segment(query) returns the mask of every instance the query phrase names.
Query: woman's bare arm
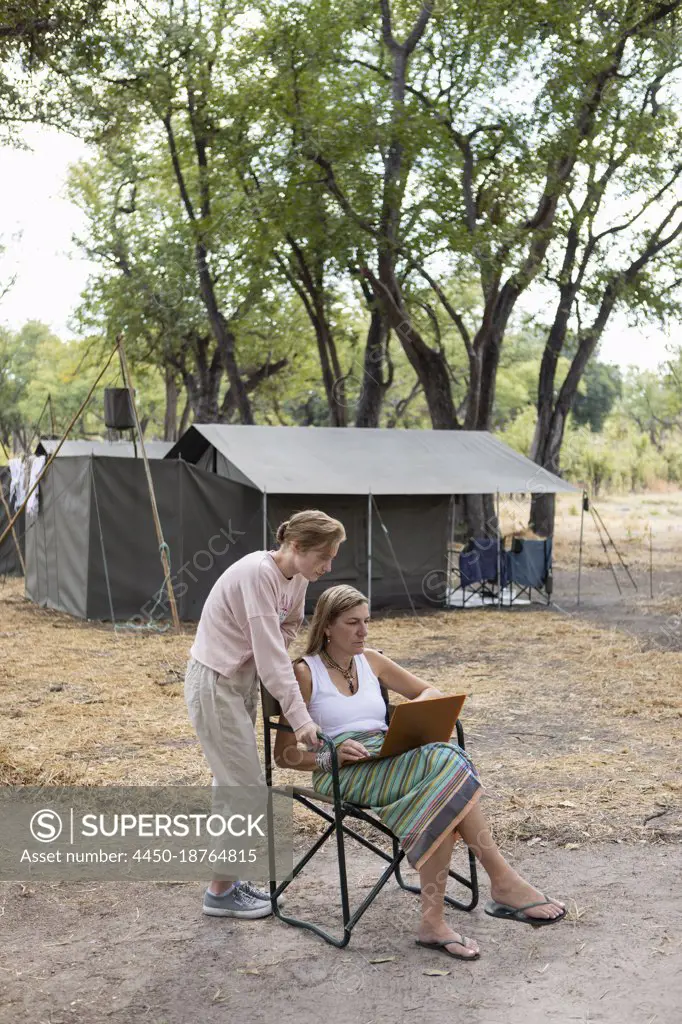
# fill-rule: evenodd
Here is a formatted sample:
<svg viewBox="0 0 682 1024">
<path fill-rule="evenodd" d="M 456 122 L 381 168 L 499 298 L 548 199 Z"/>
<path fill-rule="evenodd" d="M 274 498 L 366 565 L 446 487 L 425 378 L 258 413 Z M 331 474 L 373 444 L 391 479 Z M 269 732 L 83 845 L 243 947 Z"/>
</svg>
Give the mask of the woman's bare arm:
<svg viewBox="0 0 682 1024">
<path fill-rule="evenodd" d="M 295 737 L 293 733 L 277 730 L 274 753 L 275 762 L 279 767 L 312 772 L 317 768 L 315 752 L 302 751 L 297 746 Z M 293 668 L 305 705 L 309 704 L 312 694 L 312 676 L 308 666 L 303 660 L 294 664 Z M 289 723 L 284 716 L 280 716 L 280 722 L 285 725 Z"/>
<path fill-rule="evenodd" d="M 410 700 L 424 700 L 444 696 L 443 693 L 376 650 L 366 648 L 364 652 L 374 673 L 386 688 L 393 691 Z"/>
</svg>

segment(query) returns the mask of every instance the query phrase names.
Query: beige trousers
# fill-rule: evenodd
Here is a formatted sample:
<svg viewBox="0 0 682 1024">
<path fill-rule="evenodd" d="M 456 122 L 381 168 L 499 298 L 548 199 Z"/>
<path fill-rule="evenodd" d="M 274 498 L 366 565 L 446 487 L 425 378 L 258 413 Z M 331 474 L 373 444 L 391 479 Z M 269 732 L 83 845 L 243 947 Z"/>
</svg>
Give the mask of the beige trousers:
<svg viewBox="0 0 682 1024">
<path fill-rule="evenodd" d="M 228 679 L 190 657 L 185 676 L 184 693 L 190 719 L 212 772 L 215 786 L 251 786 L 265 784 L 256 741 L 255 728 L 259 695 L 259 686 L 253 659 Z"/>
</svg>

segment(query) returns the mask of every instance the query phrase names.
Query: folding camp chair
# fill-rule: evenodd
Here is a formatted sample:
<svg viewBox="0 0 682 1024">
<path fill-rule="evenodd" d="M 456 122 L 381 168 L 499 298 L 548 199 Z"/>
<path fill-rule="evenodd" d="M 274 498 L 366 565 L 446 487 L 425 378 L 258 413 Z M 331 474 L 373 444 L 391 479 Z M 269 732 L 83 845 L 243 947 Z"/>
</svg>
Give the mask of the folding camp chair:
<svg viewBox="0 0 682 1024">
<path fill-rule="evenodd" d="M 392 876 L 404 890 L 419 894 L 421 889 L 406 882 L 401 875 L 401 863 L 405 855 L 395 834 L 368 809 L 342 800 L 340 795 L 339 772 L 336 749 L 332 740 L 324 734 L 320 734 L 332 755 L 333 796 L 328 797 L 307 786 L 282 787 L 272 785 L 273 769 L 271 745 L 273 730 L 292 731 L 290 727 L 276 720 L 282 714 L 279 704 L 260 684 L 263 710 L 266 784 L 273 793 L 293 795 L 293 799 L 318 815 L 328 824 L 325 830 L 313 845 L 295 864 L 290 878 L 278 884 L 274 879 L 269 882 L 274 914 L 285 923 L 313 931 L 329 943 L 339 948 L 345 947 L 350 941 L 352 930 Z M 278 903 L 279 896 L 299 874 L 334 833 L 336 837 L 339 880 L 344 933 L 339 939 L 317 925 L 282 913 Z M 350 908 L 346 862 L 345 840 L 348 835 L 386 862 L 387 866 L 367 896 L 352 913 Z M 472 911 L 478 902 L 478 884 L 475 858 L 472 852 L 468 851 L 469 876 L 465 877 L 451 869 L 448 874 L 467 890 L 468 902 L 460 902 L 446 893 L 445 900 L 449 905 L 465 911 Z M 368 823 L 390 840 L 392 847 L 391 855 L 345 823 L 348 818 Z M 274 852 L 275 837 L 271 827 L 268 831 L 271 871 L 275 863 Z M 464 749 L 464 733 L 459 719 L 456 726 L 458 744 Z M 382 686 L 382 694 L 387 707 L 387 723 L 392 712 L 386 691 Z"/>
<path fill-rule="evenodd" d="M 507 569 L 505 555 L 500 537 L 472 539 L 459 556 L 459 567 L 458 572 L 462 594 L 462 606 L 466 606 L 476 595 L 484 603 L 498 603 L 500 593 L 507 585 Z"/>
<path fill-rule="evenodd" d="M 509 606 L 525 594 L 532 600 L 532 591 L 535 590 L 546 598 L 546 604 L 550 603 L 552 588 L 552 537 L 540 540 L 513 538 L 511 550 L 504 552 L 509 583 Z M 513 593 L 513 585 L 517 585 L 517 592 Z"/>
</svg>

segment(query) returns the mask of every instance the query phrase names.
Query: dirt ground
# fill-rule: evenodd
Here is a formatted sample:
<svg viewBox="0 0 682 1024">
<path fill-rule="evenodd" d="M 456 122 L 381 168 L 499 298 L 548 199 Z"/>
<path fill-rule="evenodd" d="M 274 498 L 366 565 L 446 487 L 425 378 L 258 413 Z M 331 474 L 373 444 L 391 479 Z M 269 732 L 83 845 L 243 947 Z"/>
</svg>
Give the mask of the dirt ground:
<svg viewBox="0 0 682 1024">
<path fill-rule="evenodd" d="M 187 1024 L 221 1022 L 340 1021 L 379 1024 L 447 1015 L 480 1024 L 585 1021 L 645 1024 L 679 1019 L 682 1002 L 682 843 L 681 720 L 682 496 L 666 494 L 609 500 L 601 510 L 639 585 L 619 595 L 597 538 L 586 533 L 580 607 L 576 605 L 575 558 L 580 517 L 566 498 L 560 508 L 553 606 L 384 617 L 372 625 L 371 642 L 448 692 L 468 692 L 464 720 L 468 745 L 487 786 L 484 804 L 506 856 L 531 880 L 569 904 L 568 921 L 539 930 L 491 919 L 482 912 L 488 891 L 483 878 L 480 904 L 470 915 L 449 911 L 452 924 L 479 939 L 483 958 L 469 966 L 414 946 L 419 902 L 391 881 L 359 924 L 347 949 L 337 951 L 313 935 L 275 921 L 225 922 L 200 915 L 200 883 L 5 883 L 0 885 L 0 1024 Z M 0 783 L 201 784 L 211 781 L 183 709 L 181 678 L 191 634 L 129 635 L 25 603 L 18 580 L 0 584 Z M 339 911 L 333 858 L 323 854 L 291 888 L 287 910 L 333 927 Z M 350 860 L 351 892 L 359 901 L 377 876 L 378 861 L 355 845 Z M 648 591 L 648 523 L 654 521 L 654 598 Z M 298 842 L 309 841 L 314 825 L 305 814 L 297 816 Z"/>
<path fill-rule="evenodd" d="M 358 926 L 347 949 L 337 950 L 311 934 L 276 921 L 232 922 L 202 918 L 198 911 L 201 889 L 198 884 L 178 886 L 137 884 L 41 885 L 31 897 L 21 897 L 18 886 L 6 886 L 4 894 L 1 1024 L 194 1024 L 315 1022 L 322 1019 L 330 1024 L 396 1024 L 409 1020 L 466 1020 L 476 1024 L 539 1024 L 543 1023 L 658 1024 L 679 1020 L 682 992 L 680 934 L 682 849 L 676 845 L 601 845 L 575 850 L 516 846 L 507 852 L 524 872 L 569 900 L 571 921 L 539 930 L 486 917 L 481 907 L 470 915 L 449 911 L 453 926 L 477 937 L 484 953 L 477 963 L 465 964 L 416 947 L 412 941 L 418 919 L 417 898 L 390 883 Z M 327 858 L 307 885 L 299 884 L 286 909 L 331 925 L 335 891 L 332 864 Z M 376 875 L 376 861 L 363 852 L 352 858 L 352 877 L 358 894 Z M 435 969 L 450 972 L 436 977 L 423 973 Z"/>
</svg>

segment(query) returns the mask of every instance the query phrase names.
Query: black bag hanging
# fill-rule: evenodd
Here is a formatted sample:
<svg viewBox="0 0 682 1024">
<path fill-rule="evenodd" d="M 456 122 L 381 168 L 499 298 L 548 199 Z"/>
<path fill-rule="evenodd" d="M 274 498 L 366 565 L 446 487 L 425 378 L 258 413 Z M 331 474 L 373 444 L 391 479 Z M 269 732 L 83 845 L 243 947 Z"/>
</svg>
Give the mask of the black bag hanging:
<svg viewBox="0 0 682 1024">
<path fill-rule="evenodd" d="M 111 429 L 122 430 L 134 429 L 134 420 L 132 406 L 129 393 L 127 388 L 108 387 L 104 389 L 104 418 L 106 427 Z"/>
</svg>

